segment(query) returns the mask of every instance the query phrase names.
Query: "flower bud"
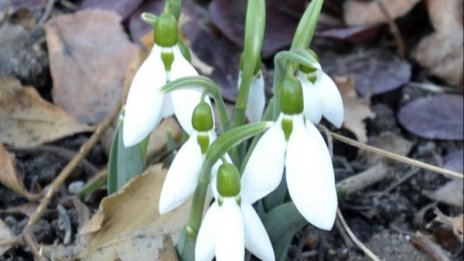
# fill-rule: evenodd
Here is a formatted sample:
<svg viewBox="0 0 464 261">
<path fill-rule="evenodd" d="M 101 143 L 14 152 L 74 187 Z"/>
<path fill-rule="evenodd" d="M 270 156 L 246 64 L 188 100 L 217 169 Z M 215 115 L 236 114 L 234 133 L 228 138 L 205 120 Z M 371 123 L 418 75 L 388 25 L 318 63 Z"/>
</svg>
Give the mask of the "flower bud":
<svg viewBox="0 0 464 261">
<path fill-rule="evenodd" d="M 178 26 L 177 21 L 174 15 L 164 12 L 156 21 L 154 31 L 154 36 L 156 44 L 162 47 L 171 47 L 177 44 L 178 40 Z"/>
<path fill-rule="evenodd" d="M 280 95 L 280 104 L 282 113 L 289 115 L 293 115 L 302 113 L 304 108 L 303 93 L 301 82 L 291 75 L 287 75 L 282 82 L 279 89 Z"/>
<path fill-rule="evenodd" d="M 202 101 L 194 108 L 192 116 L 192 125 L 194 129 L 200 132 L 205 132 L 209 131 L 214 128 L 213 127 L 213 117 L 210 105 L 203 101 Z"/>
<path fill-rule="evenodd" d="M 234 197 L 240 194 L 240 175 L 238 169 L 233 165 L 228 163 L 224 163 L 218 168 L 217 179 L 217 189 L 220 195 L 224 197 Z"/>
</svg>

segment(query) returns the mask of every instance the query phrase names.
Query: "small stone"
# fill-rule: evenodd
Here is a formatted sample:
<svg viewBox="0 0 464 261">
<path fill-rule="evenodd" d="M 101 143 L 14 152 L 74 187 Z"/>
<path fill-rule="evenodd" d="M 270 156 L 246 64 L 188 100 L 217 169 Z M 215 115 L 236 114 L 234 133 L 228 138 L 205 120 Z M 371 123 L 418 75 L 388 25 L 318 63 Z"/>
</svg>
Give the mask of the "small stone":
<svg viewBox="0 0 464 261">
<path fill-rule="evenodd" d="M 75 182 L 70 183 L 68 187 L 68 189 L 69 193 L 74 194 L 76 194 L 80 192 L 84 187 L 85 183 L 82 181 L 73 181 Z"/>
</svg>

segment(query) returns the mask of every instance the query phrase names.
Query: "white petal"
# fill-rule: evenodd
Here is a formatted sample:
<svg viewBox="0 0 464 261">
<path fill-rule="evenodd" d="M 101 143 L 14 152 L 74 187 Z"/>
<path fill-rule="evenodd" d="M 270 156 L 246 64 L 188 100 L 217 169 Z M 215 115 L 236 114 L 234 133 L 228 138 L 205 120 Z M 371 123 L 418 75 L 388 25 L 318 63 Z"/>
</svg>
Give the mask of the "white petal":
<svg viewBox="0 0 464 261">
<path fill-rule="evenodd" d="M 298 72 L 297 76 L 301 83 L 302 84 L 304 100 L 304 111 L 305 117 L 309 120 L 314 124 L 318 124 L 322 118 L 323 108 L 322 100 L 319 89 L 315 87 L 313 83 L 307 80 L 307 75 L 300 72 Z"/>
<path fill-rule="evenodd" d="M 235 198 L 224 198 L 222 205 L 218 207 L 217 215 L 216 230 L 215 237 L 216 243 L 215 248 L 216 256 L 216 260 L 221 261 L 237 261 L 244 260 L 245 250 L 244 228 L 243 219 L 240 207 L 238 205 Z"/>
<path fill-rule="evenodd" d="M 248 98 L 247 103 L 247 108 L 245 113 L 250 123 L 252 123 L 260 121 L 263 113 L 264 112 L 265 102 L 264 80 L 261 71 L 258 76 L 253 76 L 251 81 Z"/>
<path fill-rule="evenodd" d="M 218 208 L 217 202 L 214 202 L 210 207 L 207 212 L 203 220 L 200 228 L 198 234 L 195 247 L 195 261 L 211 261 L 215 254 L 215 236 L 214 238 L 216 223 L 218 220 L 217 214 Z"/>
<path fill-rule="evenodd" d="M 288 143 L 286 159 L 286 177 L 289 193 L 296 207 L 303 216 L 312 224 L 321 229 L 330 230 L 334 223 L 336 214 L 337 200 L 332 162 L 326 146 L 321 146 L 320 138 L 320 134 L 312 125 L 308 123 L 308 130 L 306 130 L 302 119 L 296 120 L 295 117 L 293 130 Z"/>
<path fill-rule="evenodd" d="M 251 155 L 244 170 L 241 181 L 241 194 L 244 200 L 251 204 L 264 197 L 277 188 L 280 183 L 283 174 L 286 145 L 284 134 L 281 128 L 281 122 L 279 119 L 270 129 L 265 132 L 258 142 Z"/>
<path fill-rule="evenodd" d="M 344 117 L 344 111 L 342 98 L 338 89 L 334 82 L 326 73 L 321 70 L 320 78 L 317 83 L 322 99 L 323 107 L 323 116 L 336 127 L 339 128 L 342 126 Z"/>
<path fill-rule="evenodd" d="M 171 96 L 174 112 L 180 124 L 185 131 L 190 134 L 194 130 L 191 123 L 192 117 L 192 113 L 196 105 L 200 102 L 202 93 L 200 89 L 193 85 L 191 89 L 184 89 L 178 90 L 171 92 Z M 197 76 L 198 74 L 191 64 L 183 57 L 178 47 L 173 47 L 174 59 L 171 69 L 171 80 L 175 80 L 183 77 L 192 76 Z M 206 102 L 210 103 L 208 97 Z"/>
<path fill-rule="evenodd" d="M 181 205 L 194 191 L 198 183 L 199 174 L 203 161 L 203 157 L 201 153 L 201 150 L 197 142 L 197 137 L 196 133 L 191 135 L 185 144 L 181 148 L 174 159 L 170 167 L 162 188 L 160 196 L 160 201 L 159 206 L 160 214 L 164 214 Z"/>
<path fill-rule="evenodd" d="M 148 136 L 151 131 L 158 125 L 161 119 L 161 110 L 163 106 L 163 101 L 164 95 L 160 93 L 160 89 L 166 82 L 164 66 L 161 60 L 161 49 L 155 45 L 150 55 L 141 66 L 134 77 L 128 95 L 125 108 L 125 112 L 123 132 L 123 142 L 126 147 L 131 146 L 136 144 Z"/>
<path fill-rule="evenodd" d="M 165 94 L 165 98 L 163 104 L 162 112 L 161 114 L 162 118 L 166 118 L 174 114 L 174 110 L 172 102 L 171 94 L 169 93 L 167 94 Z"/>
<path fill-rule="evenodd" d="M 243 216 L 245 232 L 245 247 L 253 254 L 260 259 L 264 261 L 271 261 L 275 260 L 275 257 L 272 245 L 268 235 L 259 217 L 251 205 L 247 203 L 242 201 L 241 207 Z"/>
</svg>

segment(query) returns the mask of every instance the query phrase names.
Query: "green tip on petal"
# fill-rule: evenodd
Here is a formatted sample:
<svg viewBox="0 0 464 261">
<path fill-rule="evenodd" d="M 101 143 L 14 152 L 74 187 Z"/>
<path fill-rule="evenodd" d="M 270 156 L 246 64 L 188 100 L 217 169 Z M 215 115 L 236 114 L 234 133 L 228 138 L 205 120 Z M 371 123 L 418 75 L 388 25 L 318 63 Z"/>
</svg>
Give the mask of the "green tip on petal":
<svg viewBox="0 0 464 261">
<path fill-rule="evenodd" d="M 210 131 L 213 127 L 213 117 L 210 105 L 209 106 L 206 102 L 202 101 L 195 107 L 193 112 L 192 119 L 192 125 L 194 129 L 200 132 L 205 132 Z"/>
<path fill-rule="evenodd" d="M 313 73 L 317 71 L 317 68 L 313 67 L 309 67 L 301 64 L 300 65 L 298 69 L 304 73 L 307 74 L 309 74 Z"/>
<path fill-rule="evenodd" d="M 165 67 L 165 70 L 169 72 L 171 69 L 174 59 L 174 55 L 172 51 L 171 50 L 167 51 L 163 50 L 161 53 L 161 58 Z"/>
<path fill-rule="evenodd" d="M 155 43 L 160 46 L 165 47 L 171 47 L 177 44 L 178 40 L 178 25 L 175 16 L 169 13 L 163 13 L 156 21 L 154 31 Z"/>
<path fill-rule="evenodd" d="M 286 141 L 288 141 L 291 134 L 293 130 L 293 121 L 292 117 L 284 116 L 281 123 L 281 126 L 285 136 Z"/>
<path fill-rule="evenodd" d="M 197 142 L 201 149 L 202 156 L 203 155 L 206 153 L 206 152 L 209 146 L 210 142 L 209 136 L 207 132 L 199 132 L 197 136 Z"/>
<path fill-rule="evenodd" d="M 291 115 L 299 114 L 303 112 L 304 108 L 303 91 L 302 86 L 300 81 L 296 79 L 293 75 L 287 75 L 282 82 L 279 89 L 280 95 L 280 102 L 281 110 L 284 114 Z"/>
<path fill-rule="evenodd" d="M 232 197 L 237 196 L 240 192 L 240 175 L 238 169 L 233 165 L 228 163 L 224 163 L 219 167 L 217 175 L 217 189 L 220 195 L 224 197 Z"/>
</svg>

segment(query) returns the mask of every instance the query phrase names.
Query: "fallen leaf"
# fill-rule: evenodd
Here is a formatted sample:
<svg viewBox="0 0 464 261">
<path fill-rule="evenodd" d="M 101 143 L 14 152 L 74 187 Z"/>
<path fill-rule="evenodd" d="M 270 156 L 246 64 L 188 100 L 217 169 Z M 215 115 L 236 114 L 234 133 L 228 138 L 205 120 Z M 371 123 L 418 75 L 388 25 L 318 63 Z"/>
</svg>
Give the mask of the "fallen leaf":
<svg viewBox="0 0 464 261">
<path fill-rule="evenodd" d="M 364 97 L 380 94 L 394 90 L 409 82 L 411 77 L 411 65 L 405 60 L 400 58 L 389 50 L 381 49 L 374 49 L 344 56 L 338 56 L 334 64 L 334 60 L 326 61 L 322 61 L 323 68 L 328 68 L 332 74 L 341 76 L 352 75 L 354 78 L 354 82 L 357 92 Z"/>
<path fill-rule="evenodd" d="M 344 127 L 345 127 L 354 133 L 359 141 L 365 143 L 367 140 L 366 128 L 364 120 L 375 117 L 375 115 L 370 108 L 370 101 L 359 98 L 354 88 L 354 82 L 352 77 L 335 77 L 334 79 L 339 89 L 342 96 L 344 107 Z"/>
<path fill-rule="evenodd" d="M 270 58 L 278 51 L 290 45 L 294 35 L 298 22 L 306 7 L 307 2 L 296 0 L 287 1 L 273 0 L 268 0 L 266 3 L 266 18 L 265 33 L 263 41 L 262 54 L 264 58 Z M 239 46 L 243 48 L 244 30 L 247 1 L 241 0 L 230 1 L 226 0 L 215 0 L 210 3 L 208 10 L 213 22 L 226 37 Z"/>
<path fill-rule="evenodd" d="M 427 5 L 431 21 L 436 31 L 423 39 L 418 45 L 414 51 L 413 56 L 420 64 L 429 70 L 430 74 L 438 77 L 445 81 L 449 84 L 463 88 L 463 63 L 464 59 L 463 42 L 463 36 L 462 32 L 463 28 L 463 4 L 462 0 L 427 0 Z"/>
<path fill-rule="evenodd" d="M 345 22 L 349 25 L 367 25 L 379 23 L 384 23 L 388 21 L 387 17 L 382 11 L 378 2 L 381 1 L 383 5 L 386 9 L 389 15 L 393 20 L 404 15 L 410 11 L 420 0 L 379 0 L 367 1 L 349 0 L 345 2 L 343 7 L 344 11 L 344 16 Z"/>
<path fill-rule="evenodd" d="M 448 155 L 444 158 L 444 165 L 443 167 L 447 169 L 461 173 L 463 173 L 464 171 L 464 150 L 458 150 L 460 151 L 456 151 Z"/>
<path fill-rule="evenodd" d="M 433 212 L 437 215 L 436 216 L 434 220 L 442 224 L 447 228 L 451 228 L 453 232 L 453 233 L 462 243 L 464 240 L 464 214 L 454 217 L 450 217 L 444 214 L 437 208 L 435 208 Z"/>
<path fill-rule="evenodd" d="M 368 144 L 375 147 L 403 156 L 407 156 L 411 149 L 413 144 L 409 141 L 400 136 L 393 133 L 383 133 L 379 136 L 371 137 L 370 136 Z M 376 153 L 366 152 L 367 158 L 367 164 L 370 165 L 382 159 L 383 159 L 390 163 L 395 161 L 383 157 Z"/>
<path fill-rule="evenodd" d="M 315 35 L 321 37 L 338 40 L 342 40 L 358 44 L 361 43 L 365 43 L 373 39 L 376 39 L 380 31 L 381 26 L 375 25 L 355 25 L 357 26 L 339 27 L 341 26 L 336 27 L 330 26 L 327 28 L 321 29 L 315 32 Z"/>
<path fill-rule="evenodd" d="M 463 140 L 464 130 L 464 125 L 463 121 L 464 113 L 464 103 L 463 96 L 459 95 L 454 95 L 444 94 L 435 96 L 416 99 L 404 106 L 400 111 L 398 115 L 398 119 L 402 126 L 412 133 L 423 138 L 449 140 Z"/>
<path fill-rule="evenodd" d="M 89 0 L 84 0 L 80 6 L 80 9 L 101 9 L 106 10 L 113 11 L 117 13 L 124 19 L 128 17 L 144 0 L 115 0 L 111 1 Z"/>
<path fill-rule="evenodd" d="M 221 91 L 224 98 L 230 101 L 234 101 L 237 94 L 237 86 L 239 70 L 239 63 L 241 50 L 239 46 L 236 45 L 223 36 L 221 35 L 215 35 L 211 32 L 206 30 L 202 30 L 198 34 L 196 39 L 192 43 L 191 48 L 200 59 L 214 68 L 214 69 L 209 77 L 217 83 L 221 87 Z"/>
<path fill-rule="evenodd" d="M 14 236 L 8 227 L 4 222 L 4 221 L 0 219 L 0 241 L 11 239 L 14 237 Z M 1 246 L 0 247 L 0 256 L 1 256 L 7 251 L 11 248 L 12 245 L 3 245 Z"/>
<path fill-rule="evenodd" d="M 94 215 L 90 221 L 80 232 L 79 242 L 85 248 L 81 255 L 81 260 L 114 260 L 118 258 L 123 261 L 128 260 L 157 260 L 164 245 L 164 235 L 177 234 L 186 223 L 189 211 L 190 201 L 175 210 L 165 215 L 158 215 L 159 194 L 168 170 L 162 169 L 161 165 L 156 165 L 149 168 L 142 174 L 134 178 L 118 193 L 104 198 L 100 205 L 99 211 Z"/>
<path fill-rule="evenodd" d="M 51 19 L 45 27 L 50 61 L 50 69 L 54 84 L 52 92 L 55 103 L 61 106 L 80 121 L 88 123 L 97 123 L 106 117 L 121 97 L 123 91 L 122 84 L 129 65 L 128 61 L 132 61 L 136 54 L 138 48 L 130 42 L 120 23 L 120 18 L 115 12 L 100 10 L 84 10 L 75 13 L 57 16 Z"/>
<path fill-rule="evenodd" d="M 464 197 L 463 192 L 464 188 L 464 184 L 462 179 L 454 179 L 436 190 L 431 192 L 427 191 L 424 192 L 427 197 L 433 200 L 440 202 L 463 209 L 464 205 Z"/>
<path fill-rule="evenodd" d="M 23 88 L 17 80 L 0 77 L 0 141 L 13 146 L 22 147 L 32 147 L 59 139 L 76 133 L 90 131 L 94 129 L 87 125 L 79 123 L 59 107 L 48 102 L 42 99 L 34 88 L 25 87 Z"/>
<path fill-rule="evenodd" d="M 25 187 L 23 183 L 21 174 L 16 170 L 13 157 L 5 150 L 4 146 L 0 142 L 0 183 L 22 196 L 30 200 L 36 199 L 40 196 L 28 192 Z"/>
</svg>

